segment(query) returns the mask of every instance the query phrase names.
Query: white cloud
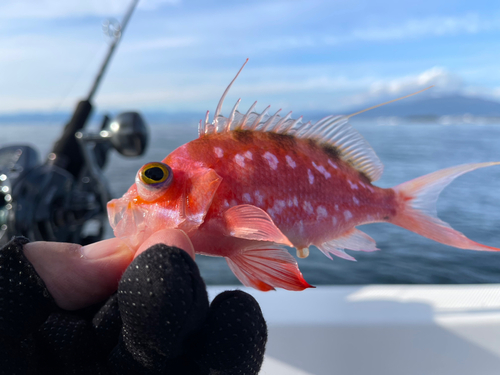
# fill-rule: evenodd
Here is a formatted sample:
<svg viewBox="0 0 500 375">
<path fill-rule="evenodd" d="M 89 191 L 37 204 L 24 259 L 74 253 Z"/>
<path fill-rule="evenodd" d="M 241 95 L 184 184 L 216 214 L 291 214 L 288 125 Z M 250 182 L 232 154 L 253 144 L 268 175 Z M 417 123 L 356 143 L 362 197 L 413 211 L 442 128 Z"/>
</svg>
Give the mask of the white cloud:
<svg viewBox="0 0 500 375">
<path fill-rule="evenodd" d="M 335 33 L 315 33 L 314 29 L 298 34 L 290 34 L 285 36 L 273 37 L 262 40 L 252 46 L 253 51 L 270 51 L 309 48 L 320 48 L 326 46 L 344 45 L 362 42 L 385 42 L 460 35 L 477 34 L 491 31 L 500 30 L 500 18 L 496 16 L 486 17 L 471 12 L 460 16 L 433 16 L 409 19 L 403 22 L 386 22 L 381 26 L 358 26 L 351 29 L 345 28 Z"/>
<path fill-rule="evenodd" d="M 459 76 L 442 67 L 434 67 L 418 74 L 405 76 L 389 79 L 384 79 L 369 77 L 350 79 L 331 80 L 330 83 L 336 82 L 330 89 L 331 93 L 330 104 L 322 94 L 317 102 L 317 107 L 311 107 L 311 109 L 322 109 L 336 111 L 350 110 L 354 107 L 361 106 L 369 106 L 387 101 L 419 91 L 430 86 L 435 86 L 421 95 L 438 96 L 455 94 L 466 95 L 467 89 L 462 80 Z M 325 91 L 320 92 L 327 92 L 325 87 Z"/>
<path fill-rule="evenodd" d="M 216 6 L 211 10 L 178 6 L 174 18 L 164 9 L 156 14 L 138 14 L 136 23 L 119 47 L 96 98 L 100 107 L 122 108 L 128 107 L 202 111 L 212 109 L 244 58 L 250 56 L 252 62 L 239 79 L 228 98 L 228 107 L 232 106 L 237 96 L 250 101 L 257 100 L 264 105 L 283 106 L 295 110 L 312 109 L 337 111 L 357 105 L 370 105 L 410 93 L 434 84 L 433 93 L 479 93 L 482 89 L 466 87 L 459 76 L 442 67 L 434 67 L 423 72 L 415 71 L 416 66 L 431 66 L 439 57 L 425 55 L 417 61 L 405 57 L 405 48 L 412 48 L 401 43 L 401 56 L 382 55 L 371 49 L 364 54 L 331 47 L 324 44 L 347 44 L 362 48 L 365 41 L 371 46 L 379 42 L 479 33 L 500 28 L 500 20 L 493 13 L 479 15 L 472 13 L 456 16 L 432 16 L 409 20 L 387 16 L 378 24 L 355 21 L 343 27 L 313 27 L 310 20 L 315 14 L 311 11 L 308 22 L 299 22 L 306 9 L 295 9 L 289 14 L 287 1 L 277 3 L 261 1 L 254 5 L 241 3 L 231 6 Z M 105 54 L 106 47 L 95 19 L 72 22 L 33 22 L 33 28 L 30 21 L 16 22 L 16 19 L 71 17 L 90 15 L 121 18 L 131 0 L 18 0 L 0 3 L 0 24 L 9 23 L 20 26 L 5 28 L 6 33 L 0 36 L 0 70 L 5 71 L 0 95 L 11 95 L 0 106 L 0 111 L 37 110 L 52 107 L 57 97 L 75 93 L 63 108 L 72 108 L 77 98 L 85 94 Z M 177 0 L 141 0 L 138 7 L 149 11 L 177 3 Z M 462 50 L 457 56 L 442 62 L 456 67 L 464 64 Z M 490 97 L 498 97 L 500 90 L 490 89 Z M 460 75 L 470 82 L 474 81 L 462 69 Z M 397 74 L 411 71 L 419 73 L 407 76 Z M 339 58 L 332 51 L 349 55 Z M 476 67 L 484 75 L 482 62 Z M 299 48 L 311 48 L 303 55 Z M 302 0 L 302 8 L 310 5 Z M 490 86 L 498 86 L 499 79 Z M 484 79 L 479 85 L 488 85 Z M 399 54 L 399 48 L 391 53 Z"/>
<path fill-rule="evenodd" d="M 128 43 L 124 44 L 121 48 L 124 52 L 132 52 L 150 50 L 160 50 L 172 48 L 184 47 L 191 46 L 199 42 L 195 37 L 164 37 L 160 38 L 146 41 L 141 40 L 140 42 L 132 43 Z"/>
<path fill-rule="evenodd" d="M 367 106 L 391 100 L 421 90 L 430 86 L 435 86 L 425 93 L 419 95 L 426 95 L 435 96 L 455 94 L 462 94 L 464 87 L 462 80 L 458 75 L 454 74 L 442 67 L 433 67 L 419 74 L 404 76 L 396 78 L 383 80 L 381 79 L 374 80 L 367 86 L 365 90 L 358 90 L 358 92 L 351 95 L 347 95 L 341 99 L 340 103 L 346 108 L 358 106 Z"/>
<path fill-rule="evenodd" d="M 341 113 L 357 106 L 368 106 L 414 92 L 434 84 L 433 93 L 462 93 L 464 89 L 460 78 L 442 67 L 434 67 L 416 75 L 398 77 L 388 80 L 366 76 L 362 77 L 334 76 L 325 75 L 314 76 L 315 68 L 311 67 L 307 74 L 302 66 L 298 73 L 292 69 L 288 74 L 292 78 L 278 77 L 263 81 L 253 79 L 260 74 L 258 69 L 249 71 L 247 76 L 240 77 L 230 92 L 224 106 L 224 111 L 229 111 L 239 97 L 243 99 L 241 109 L 245 110 L 256 99 L 263 108 L 269 104 L 275 109 L 283 107 L 285 111 L 293 110 L 296 114 L 303 110 L 328 110 L 334 113 Z M 227 71 L 221 72 L 216 71 L 200 80 L 188 81 L 184 75 L 172 73 L 165 86 L 163 82 L 155 81 L 150 82 L 145 86 L 137 81 L 126 87 L 137 87 L 132 90 L 121 90 L 116 88 L 114 80 L 119 78 L 111 77 L 95 99 L 96 107 L 121 110 L 132 107 L 137 108 L 173 111 L 197 111 L 201 114 L 208 109 L 212 111 L 232 77 Z M 61 102 L 54 91 L 53 98 L 31 98 L 10 97 L 0 98 L 0 112 L 9 112 L 23 110 L 46 110 L 58 103 L 58 109 L 72 109 L 79 97 L 72 95 Z M 309 76 L 314 78 L 303 78 Z"/>
<path fill-rule="evenodd" d="M 58 0 L 19 0 L 17 1 L 2 2 L 0 5 L 0 18 L 11 19 L 36 18 L 58 18 L 76 16 L 82 16 L 95 15 L 99 16 L 114 15 L 122 15 L 129 4 L 119 0 L 102 1 L 96 0 L 77 1 L 75 0 L 62 1 Z"/>
<path fill-rule="evenodd" d="M 166 4 L 171 5 L 178 4 L 182 1 L 178 0 L 140 0 L 138 6 L 139 9 L 148 10 L 155 10 L 161 7 Z"/>
<path fill-rule="evenodd" d="M 131 3 L 131 1 L 117 0 L 84 0 L 17 0 L 15 1 L 6 1 L 0 2 L 0 19 L 5 19 L 9 20 L 16 19 L 44 18 L 48 19 L 68 17 L 95 16 L 122 16 Z M 181 0 L 140 0 L 138 8 L 144 10 L 155 10 L 165 4 L 177 4 Z"/>
<path fill-rule="evenodd" d="M 411 19 L 400 25 L 384 27 L 378 27 L 354 30 L 347 38 L 353 41 L 377 41 L 398 40 L 431 36 L 440 36 L 464 34 L 473 34 L 495 28 L 498 29 L 498 22 L 494 20 L 488 20 L 471 13 L 461 16 L 434 16 L 418 19 Z"/>
<path fill-rule="evenodd" d="M 475 34 L 481 32 L 500 29 L 500 20 L 495 18 L 488 19 L 473 13 L 469 13 L 461 16 L 433 16 L 417 19 L 412 19 L 400 24 L 373 27 L 357 28 L 343 34 L 335 35 L 330 35 L 319 38 L 314 44 L 325 44 L 332 45 L 345 44 L 357 42 L 379 42 L 392 41 L 430 37 L 436 37 L 467 34 Z M 311 39 L 304 37 L 295 41 L 295 45 L 302 41 L 303 46 L 311 45 Z M 283 40 L 283 46 L 294 46 L 294 44 Z M 271 43 L 277 45 L 277 40 Z"/>
<path fill-rule="evenodd" d="M 64 110 L 71 110 L 81 98 L 74 97 L 66 98 L 62 103 L 60 98 L 52 97 L 37 97 L 31 98 L 10 95 L 6 96 L 0 96 L 0 113 L 11 113 L 27 111 L 28 112 L 33 111 L 50 112 Z"/>
<path fill-rule="evenodd" d="M 444 93 L 451 93 L 456 92 L 462 88 L 463 84 L 461 78 L 442 67 L 433 67 L 417 75 L 402 77 L 390 80 L 380 80 L 372 83 L 370 89 L 370 94 L 376 96 L 381 96 L 386 94 L 395 95 L 410 93 L 413 91 L 417 91 L 426 87 L 433 85 L 433 92 Z"/>
<path fill-rule="evenodd" d="M 491 96 L 497 100 L 500 100 L 500 87 L 496 87 L 491 90 Z M 483 91 L 484 93 L 484 90 Z"/>
</svg>

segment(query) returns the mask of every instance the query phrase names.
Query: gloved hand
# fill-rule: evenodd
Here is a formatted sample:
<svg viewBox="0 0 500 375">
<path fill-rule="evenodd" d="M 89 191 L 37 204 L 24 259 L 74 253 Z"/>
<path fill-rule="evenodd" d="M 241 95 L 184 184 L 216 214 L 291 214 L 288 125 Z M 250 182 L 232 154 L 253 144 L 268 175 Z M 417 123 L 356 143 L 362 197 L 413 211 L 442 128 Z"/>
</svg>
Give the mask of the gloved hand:
<svg viewBox="0 0 500 375">
<path fill-rule="evenodd" d="M 40 276 L 48 273 L 36 262 L 30 263 L 23 252 L 23 247 L 28 241 L 23 238 L 16 238 L 0 250 L 0 374 L 243 374 L 258 374 L 262 363 L 267 335 L 267 327 L 257 302 L 249 295 L 240 291 L 230 291 L 219 294 L 209 306 L 205 286 L 195 263 L 186 252 L 175 247 L 157 244 L 140 254 L 126 269 L 119 282 L 118 289 L 106 302 L 71 311 L 62 309 L 64 293 L 52 292 L 59 296 L 54 299 L 49 291 L 55 291 L 54 285 L 48 288 Z M 71 285 L 71 274 L 67 283 Z"/>
</svg>

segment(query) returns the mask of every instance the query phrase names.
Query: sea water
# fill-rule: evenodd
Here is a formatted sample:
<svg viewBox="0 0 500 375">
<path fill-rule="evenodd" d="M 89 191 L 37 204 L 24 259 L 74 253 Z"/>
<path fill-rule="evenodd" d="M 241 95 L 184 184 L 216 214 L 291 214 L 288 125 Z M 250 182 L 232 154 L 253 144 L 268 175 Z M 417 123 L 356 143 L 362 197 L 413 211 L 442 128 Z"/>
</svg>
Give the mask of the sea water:
<svg viewBox="0 0 500 375">
<path fill-rule="evenodd" d="M 332 262 L 315 248 L 311 248 L 310 257 L 297 260 L 306 280 L 313 285 L 327 284 L 428 283 L 500 283 L 500 253 L 462 250 L 440 244 L 390 224 L 381 223 L 358 227 L 374 238 L 381 251 L 369 253 L 346 251 L 356 258 L 357 263 L 334 257 Z M 373 147 L 385 166 L 383 177 L 374 184 L 381 187 L 390 187 L 431 172 L 459 164 L 492 161 L 500 161 L 500 125 L 475 125 L 467 124 L 446 126 L 434 124 L 408 124 L 396 126 L 380 126 L 375 122 L 366 121 L 352 123 Z M 469 173 L 457 179 L 443 191 L 438 202 L 438 216 L 473 240 L 492 246 L 500 247 L 500 166 L 494 166 Z M 105 171 L 113 196 L 117 197 L 123 194 L 133 182 L 137 170 L 146 162 L 159 161 L 177 147 L 197 137 L 197 123 L 180 125 L 168 124 L 150 124 L 150 138 L 148 150 L 143 156 L 136 158 L 125 158 L 112 151 Z M 1 125 L 2 134 L 0 145 L 18 143 L 30 144 L 39 150 L 42 156 L 46 156 L 63 128 L 59 125 Z M 197 263 L 207 284 L 239 284 L 223 258 L 197 256 Z M 109 229 L 108 236 L 113 235 Z"/>
</svg>

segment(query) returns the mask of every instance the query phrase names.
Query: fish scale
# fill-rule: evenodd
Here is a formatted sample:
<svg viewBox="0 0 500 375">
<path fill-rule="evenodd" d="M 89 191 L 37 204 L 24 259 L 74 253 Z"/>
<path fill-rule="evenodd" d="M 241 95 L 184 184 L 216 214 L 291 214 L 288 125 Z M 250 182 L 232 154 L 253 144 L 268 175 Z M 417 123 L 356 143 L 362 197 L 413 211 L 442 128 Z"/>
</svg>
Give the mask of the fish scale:
<svg viewBox="0 0 500 375">
<path fill-rule="evenodd" d="M 314 244 L 318 245 L 337 236 L 353 226 L 375 221 L 394 212 L 394 192 L 390 189 L 382 189 L 372 186 L 367 178 L 340 159 L 317 144 L 283 135 L 245 131 L 249 134 L 225 133 L 212 135 L 190 142 L 164 160 L 167 165 L 174 165 L 177 152 L 187 155 L 193 160 L 213 169 L 222 177 L 222 181 L 208 211 L 206 220 L 221 216 L 225 209 L 242 204 L 250 203 L 266 211 L 280 229 L 290 240 L 295 247 L 302 249 Z M 245 158 L 244 166 L 237 160 L 249 151 L 253 159 Z M 287 206 L 287 201 L 295 199 L 298 205 Z M 263 197 L 261 202 L 255 198 L 255 191 Z M 308 172 L 314 177 L 313 182 L 308 178 Z M 287 161 L 287 157 L 293 161 L 294 167 Z M 252 200 L 244 199 L 245 194 L 249 195 Z M 333 216 L 337 221 L 337 225 L 333 225 Z M 277 162 L 275 166 L 273 156 Z"/>
</svg>

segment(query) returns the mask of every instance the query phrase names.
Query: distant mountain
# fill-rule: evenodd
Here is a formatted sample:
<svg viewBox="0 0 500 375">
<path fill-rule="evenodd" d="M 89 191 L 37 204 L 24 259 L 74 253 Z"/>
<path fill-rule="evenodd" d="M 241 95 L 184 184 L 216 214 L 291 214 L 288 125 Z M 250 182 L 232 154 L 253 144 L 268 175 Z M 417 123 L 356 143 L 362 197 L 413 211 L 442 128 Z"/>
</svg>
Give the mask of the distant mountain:
<svg viewBox="0 0 500 375">
<path fill-rule="evenodd" d="M 467 115 L 485 117 L 500 117 L 500 102 L 456 95 L 455 96 L 439 97 L 414 98 L 404 99 L 400 101 L 393 103 L 368 111 L 357 116 L 360 118 L 389 117 L 387 116 L 408 117 L 429 117 L 452 116 L 460 116 Z M 354 113 L 363 108 L 353 108 L 353 111 L 345 111 L 345 113 Z"/>
</svg>

